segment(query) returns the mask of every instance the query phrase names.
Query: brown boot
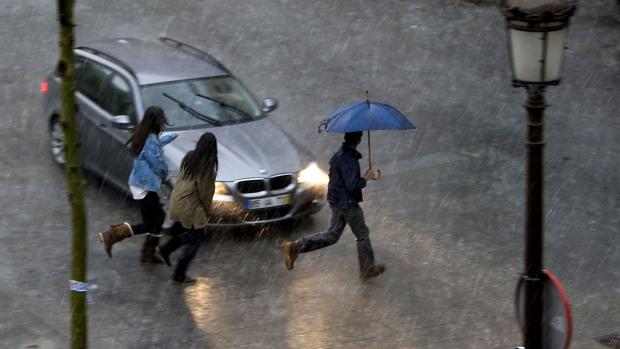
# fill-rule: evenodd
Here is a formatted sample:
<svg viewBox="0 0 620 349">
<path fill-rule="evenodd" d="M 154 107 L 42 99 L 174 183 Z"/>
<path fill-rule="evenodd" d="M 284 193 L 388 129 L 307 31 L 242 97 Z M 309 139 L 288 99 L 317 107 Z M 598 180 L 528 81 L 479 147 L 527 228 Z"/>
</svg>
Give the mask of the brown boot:
<svg viewBox="0 0 620 349">
<path fill-rule="evenodd" d="M 155 249 L 159 244 L 159 239 L 162 235 L 153 235 L 147 232 L 142 248 L 141 259 L 141 263 L 160 264 L 164 262 L 156 256 Z"/>
<path fill-rule="evenodd" d="M 287 270 L 292 270 L 294 267 L 294 263 L 296 259 L 299 254 L 299 247 L 297 242 L 293 241 L 286 241 L 284 244 L 284 262 Z"/>
<path fill-rule="evenodd" d="M 133 232 L 131 227 L 126 221 L 125 223 L 113 225 L 110 225 L 110 227 L 107 231 L 98 233 L 100 241 L 104 243 L 104 247 L 106 252 L 111 259 L 113 254 L 111 253 L 113 244 L 122 240 L 129 237 L 133 236 Z"/>
</svg>

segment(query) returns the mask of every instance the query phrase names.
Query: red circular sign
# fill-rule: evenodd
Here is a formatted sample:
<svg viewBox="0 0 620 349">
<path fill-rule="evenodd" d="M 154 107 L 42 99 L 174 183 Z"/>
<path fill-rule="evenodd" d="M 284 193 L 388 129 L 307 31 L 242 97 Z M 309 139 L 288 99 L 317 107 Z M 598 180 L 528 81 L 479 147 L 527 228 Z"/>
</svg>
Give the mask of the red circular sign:
<svg viewBox="0 0 620 349">
<path fill-rule="evenodd" d="M 572 321 L 569 302 L 566 293 L 558 279 L 549 270 L 543 270 L 543 275 L 542 279 L 543 287 L 543 340 L 545 348 L 554 349 L 568 349 L 572 335 Z M 516 291 L 516 308 L 517 318 L 522 331 L 524 331 L 525 325 L 525 306 L 525 285 L 523 278 L 519 278 Z"/>
</svg>

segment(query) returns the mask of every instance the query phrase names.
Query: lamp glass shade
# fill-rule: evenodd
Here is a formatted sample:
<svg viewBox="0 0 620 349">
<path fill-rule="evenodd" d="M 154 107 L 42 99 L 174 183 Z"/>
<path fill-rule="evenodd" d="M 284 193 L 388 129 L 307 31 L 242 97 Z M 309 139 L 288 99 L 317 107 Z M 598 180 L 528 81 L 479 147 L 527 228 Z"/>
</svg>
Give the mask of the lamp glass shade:
<svg viewBox="0 0 620 349">
<path fill-rule="evenodd" d="M 561 71 L 561 66 L 567 30 L 566 26 L 559 27 L 557 26 L 550 31 L 538 30 L 533 31 L 529 30 L 523 30 L 521 26 L 517 26 L 508 28 L 509 34 L 513 73 L 513 79 L 521 83 L 548 84 L 553 84 L 559 82 Z"/>
<path fill-rule="evenodd" d="M 556 81 L 560 79 L 561 74 L 562 60 L 567 32 L 567 27 L 565 27 L 560 30 L 547 33 L 547 51 L 545 63 L 545 81 Z"/>
</svg>

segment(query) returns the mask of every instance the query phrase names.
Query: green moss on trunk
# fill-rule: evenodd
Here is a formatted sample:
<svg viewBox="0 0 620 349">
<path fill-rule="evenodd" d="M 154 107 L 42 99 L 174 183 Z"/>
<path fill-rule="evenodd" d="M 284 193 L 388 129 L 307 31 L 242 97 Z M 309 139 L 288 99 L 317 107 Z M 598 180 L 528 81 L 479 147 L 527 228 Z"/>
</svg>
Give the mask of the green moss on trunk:
<svg viewBox="0 0 620 349">
<path fill-rule="evenodd" d="M 75 93 L 75 77 L 74 73 L 75 61 L 73 50 L 74 37 L 73 10 L 73 0 L 58 0 L 58 19 L 60 24 L 58 73 L 61 79 L 61 123 L 64 129 L 65 139 L 65 174 L 67 183 L 68 197 L 71 209 L 72 245 L 71 272 L 70 279 L 86 283 L 87 269 L 86 211 L 83 196 L 83 176 L 78 157 L 78 132 L 75 121 L 76 110 Z M 87 317 L 86 292 L 80 292 L 70 291 L 71 317 L 71 349 L 87 348 Z"/>
</svg>

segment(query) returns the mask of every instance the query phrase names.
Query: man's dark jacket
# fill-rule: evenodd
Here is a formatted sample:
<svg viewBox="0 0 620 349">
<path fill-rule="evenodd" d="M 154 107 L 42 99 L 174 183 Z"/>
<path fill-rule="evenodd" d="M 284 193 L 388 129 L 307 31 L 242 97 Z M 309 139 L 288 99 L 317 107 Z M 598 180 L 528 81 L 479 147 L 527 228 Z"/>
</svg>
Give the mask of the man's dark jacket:
<svg viewBox="0 0 620 349">
<path fill-rule="evenodd" d="M 348 208 L 357 207 L 358 203 L 362 201 L 362 190 L 366 185 L 366 180 L 361 177 L 359 161 L 363 156 L 352 147 L 343 142 L 342 147 L 330 158 L 329 180 L 327 198 L 330 206 L 340 208 Z"/>
</svg>

